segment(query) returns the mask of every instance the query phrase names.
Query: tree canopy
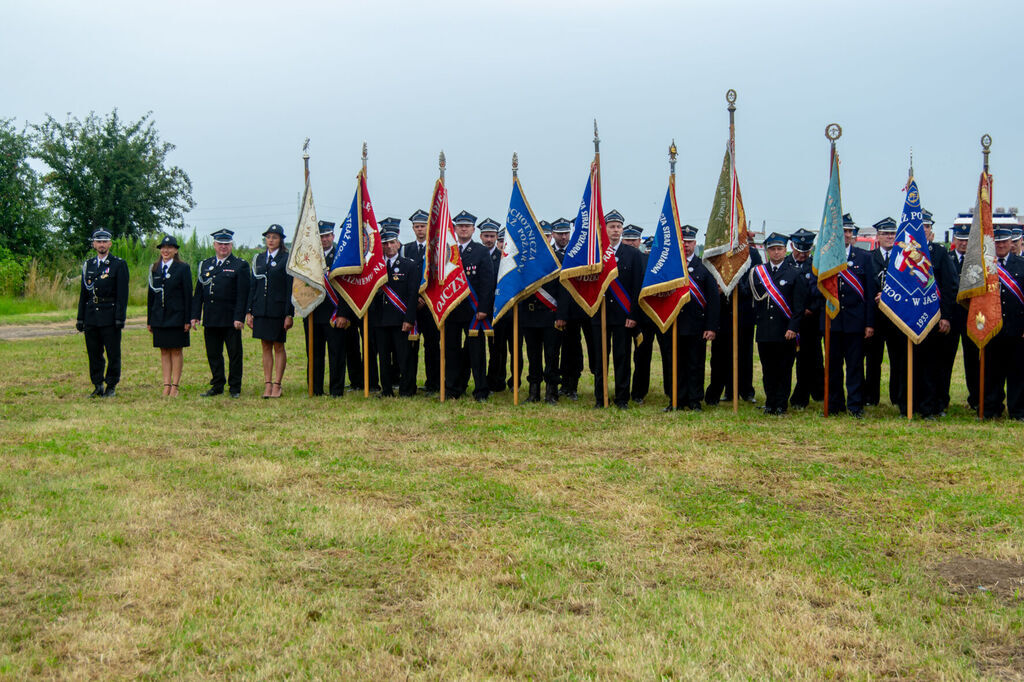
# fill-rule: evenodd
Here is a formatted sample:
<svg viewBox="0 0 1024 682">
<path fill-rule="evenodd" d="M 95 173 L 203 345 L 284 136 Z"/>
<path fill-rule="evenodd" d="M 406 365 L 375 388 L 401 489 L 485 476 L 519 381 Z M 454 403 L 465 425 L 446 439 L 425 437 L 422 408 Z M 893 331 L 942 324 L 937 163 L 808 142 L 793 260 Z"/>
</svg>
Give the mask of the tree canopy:
<svg viewBox="0 0 1024 682">
<path fill-rule="evenodd" d="M 51 170 L 42 177 L 54 206 L 56 224 L 70 239 L 73 250 L 84 250 L 94 229 L 105 228 L 115 236 L 142 238 L 166 228 L 183 228 L 183 214 L 194 206 L 191 180 L 181 168 L 168 165 L 167 155 L 175 148 L 173 144 L 161 141 L 150 112 L 137 121 L 123 122 L 116 109 L 103 119 L 92 112 L 83 121 L 70 116 L 63 123 L 48 115 L 43 123 L 33 126 L 37 145 L 36 154 Z"/>
<path fill-rule="evenodd" d="M 43 196 L 43 187 L 38 175 L 29 163 L 33 150 L 31 136 L 16 129 L 12 119 L 0 119 L 0 245 L 15 254 L 32 255 L 40 253 L 46 245 L 51 234 L 48 230 L 49 212 Z"/>
</svg>

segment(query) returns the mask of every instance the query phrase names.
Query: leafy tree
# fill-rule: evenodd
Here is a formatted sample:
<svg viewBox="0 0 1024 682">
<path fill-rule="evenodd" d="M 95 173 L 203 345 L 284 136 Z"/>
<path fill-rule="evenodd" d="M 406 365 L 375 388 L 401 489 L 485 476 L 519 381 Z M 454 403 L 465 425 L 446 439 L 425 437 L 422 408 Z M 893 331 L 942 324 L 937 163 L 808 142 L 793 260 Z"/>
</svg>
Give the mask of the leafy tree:
<svg viewBox="0 0 1024 682">
<path fill-rule="evenodd" d="M 86 250 L 91 232 L 101 227 L 110 231 L 114 237 L 144 237 L 160 231 L 162 226 L 183 228 L 182 214 L 194 206 L 191 181 L 183 169 L 167 164 L 167 154 L 175 148 L 173 144 L 161 141 L 150 112 L 137 121 L 123 123 L 116 109 L 102 120 L 93 111 L 83 122 L 70 116 L 63 124 L 49 115 L 43 123 L 33 126 L 38 144 L 37 155 L 51 170 L 43 177 L 55 205 L 57 225 L 67 234 L 76 250 Z"/>
<path fill-rule="evenodd" d="M 0 254 L 6 247 L 14 255 L 39 255 L 46 246 L 50 235 L 48 228 L 49 212 L 45 202 L 42 183 L 36 171 L 28 164 L 33 152 L 31 135 L 16 130 L 12 119 L 0 119 Z"/>
</svg>

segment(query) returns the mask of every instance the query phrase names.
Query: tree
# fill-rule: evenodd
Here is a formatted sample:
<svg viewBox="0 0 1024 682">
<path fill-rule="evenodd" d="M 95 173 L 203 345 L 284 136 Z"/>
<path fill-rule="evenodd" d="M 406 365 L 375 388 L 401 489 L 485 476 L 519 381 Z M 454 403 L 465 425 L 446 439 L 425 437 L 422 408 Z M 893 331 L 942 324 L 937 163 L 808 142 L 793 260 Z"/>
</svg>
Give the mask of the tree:
<svg viewBox="0 0 1024 682">
<path fill-rule="evenodd" d="M 17 132 L 12 119 L 0 119 L 0 246 L 17 255 L 39 255 L 46 246 L 50 235 L 48 228 L 49 214 L 44 198 L 42 184 L 37 173 L 28 163 L 33 152 L 31 136 L 25 132 Z"/>
<path fill-rule="evenodd" d="M 176 147 L 161 140 L 149 112 L 138 121 L 123 123 L 116 110 L 102 120 L 93 112 L 83 121 L 70 117 L 63 124 L 47 114 L 46 122 L 34 126 L 38 148 L 37 155 L 50 169 L 44 180 L 54 204 L 58 226 L 69 236 L 73 250 L 85 250 L 92 231 L 105 227 L 115 238 L 124 236 L 140 238 L 159 232 L 162 226 L 183 228 L 183 213 L 194 206 L 191 180 L 181 168 L 167 165 L 167 155 Z"/>
</svg>

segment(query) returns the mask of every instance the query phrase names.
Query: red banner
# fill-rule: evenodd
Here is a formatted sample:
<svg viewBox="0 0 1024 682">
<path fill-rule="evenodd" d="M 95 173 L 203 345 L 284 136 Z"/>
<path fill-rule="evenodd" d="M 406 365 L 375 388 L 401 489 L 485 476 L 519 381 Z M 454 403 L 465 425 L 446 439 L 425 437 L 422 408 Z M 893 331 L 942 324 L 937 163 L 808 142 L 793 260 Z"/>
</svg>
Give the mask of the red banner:
<svg viewBox="0 0 1024 682">
<path fill-rule="evenodd" d="M 357 191 L 361 196 L 359 226 L 368 249 L 364 259 L 365 264 L 359 274 L 338 275 L 331 278 L 331 283 L 352 309 L 358 318 L 363 318 L 377 291 L 387 280 L 387 270 L 382 251 L 378 228 L 367 187 L 365 173 L 361 172 L 359 176 L 359 187 Z"/>
<path fill-rule="evenodd" d="M 449 313 L 464 299 L 469 295 L 469 286 L 462 265 L 458 244 L 449 210 L 447 193 L 443 181 L 439 179 L 435 185 L 428 224 L 427 243 L 420 289 L 420 293 L 429 307 L 436 324 L 440 327 Z"/>
</svg>

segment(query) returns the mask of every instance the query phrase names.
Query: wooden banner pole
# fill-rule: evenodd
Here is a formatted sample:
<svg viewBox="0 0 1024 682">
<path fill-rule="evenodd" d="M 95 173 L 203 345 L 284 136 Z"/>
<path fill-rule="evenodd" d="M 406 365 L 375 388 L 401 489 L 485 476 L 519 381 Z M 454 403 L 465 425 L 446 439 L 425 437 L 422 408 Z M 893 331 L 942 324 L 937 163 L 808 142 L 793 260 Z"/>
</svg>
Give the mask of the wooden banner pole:
<svg viewBox="0 0 1024 682">
<path fill-rule="evenodd" d="M 906 408 L 908 421 L 913 419 L 913 342 L 909 335 L 907 341 L 907 403 Z"/>
<path fill-rule="evenodd" d="M 678 346 L 677 331 L 678 319 L 676 318 L 673 322 L 671 334 L 672 334 L 672 399 L 671 403 L 673 410 L 678 410 Z"/>
<path fill-rule="evenodd" d="M 519 319 L 518 304 L 513 307 L 513 345 L 512 350 L 513 372 L 513 399 L 514 405 L 519 406 L 520 371 L 519 364 Z"/>
</svg>

